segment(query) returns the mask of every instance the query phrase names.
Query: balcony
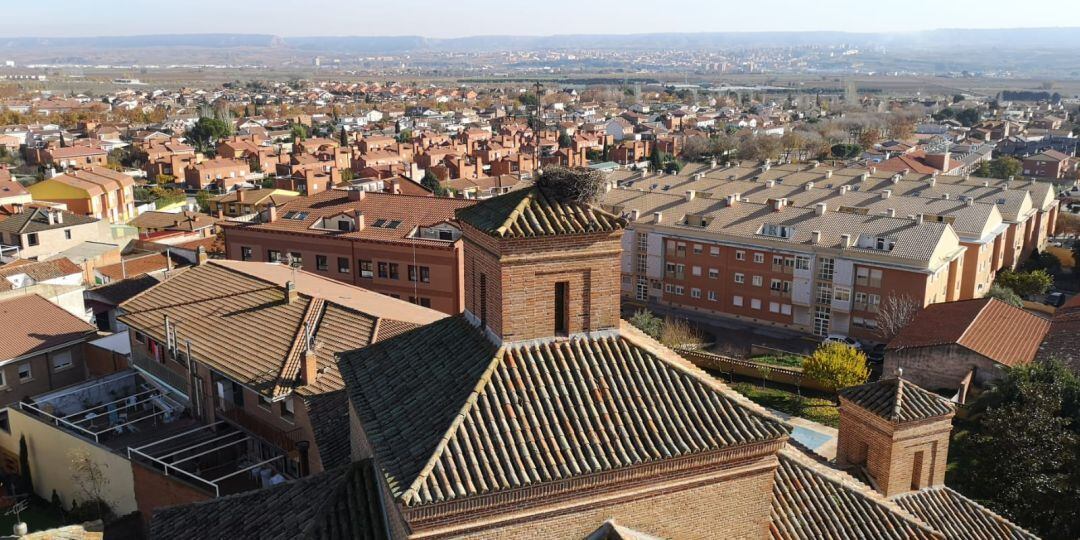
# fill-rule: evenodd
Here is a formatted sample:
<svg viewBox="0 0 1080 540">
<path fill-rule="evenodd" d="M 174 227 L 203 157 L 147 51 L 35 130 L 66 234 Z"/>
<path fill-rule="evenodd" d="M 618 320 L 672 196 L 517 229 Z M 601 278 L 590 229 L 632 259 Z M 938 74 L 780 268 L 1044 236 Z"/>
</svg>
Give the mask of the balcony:
<svg viewBox="0 0 1080 540">
<path fill-rule="evenodd" d="M 7 264 L 19 259 L 20 247 L 0 244 L 0 263 Z"/>
<path fill-rule="evenodd" d="M 187 377 L 175 371 L 168 366 L 164 362 L 160 362 L 136 351 L 132 351 L 130 360 L 133 367 L 153 378 L 168 386 L 173 390 L 182 393 L 185 398 L 187 398 L 188 392 L 188 382 Z"/>
</svg>

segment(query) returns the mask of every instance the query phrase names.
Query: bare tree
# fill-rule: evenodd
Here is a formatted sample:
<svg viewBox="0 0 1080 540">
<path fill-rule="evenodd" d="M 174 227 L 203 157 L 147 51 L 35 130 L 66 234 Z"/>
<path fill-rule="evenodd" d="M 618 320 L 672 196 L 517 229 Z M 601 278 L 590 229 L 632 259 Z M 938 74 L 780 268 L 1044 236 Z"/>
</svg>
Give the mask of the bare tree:
<svg viewBox="0 0 1080 540">
<path fill-rule="evenodd" d="M 877 333 L 886 343 L 898 334 L 914 317 L 921 307 L 910 295 L 890 295 L 884 299 L 879 308 L 877 319 Z"/>
<path fill-rule="evenodd" d="M 108 475 L 104 468 L 108 466 L 100 464 L 85 450 L 71 450 L 68 454 L 73 483 L 77 487 L 85 505 L 91 505 L 92 510 L 98 519 L 105 519 L 111 512 L 109 502 L 105 500 L 105 494 L 109 481 Z"/>
</svg>

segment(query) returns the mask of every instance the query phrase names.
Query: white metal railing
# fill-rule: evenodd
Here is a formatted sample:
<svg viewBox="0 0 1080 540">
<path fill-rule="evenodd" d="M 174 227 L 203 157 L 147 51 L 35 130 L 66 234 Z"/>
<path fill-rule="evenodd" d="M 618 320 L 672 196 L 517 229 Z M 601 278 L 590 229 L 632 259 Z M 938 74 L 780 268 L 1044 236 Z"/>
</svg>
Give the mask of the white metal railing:
<svg viewBox="0 0 1080 540">
<path fill-rule="evenodd" d="M 0 262 L 7 263 L 13 262 L 19 258 L 20 251 L 20 247 L 0 244 Z"/>
</svg>

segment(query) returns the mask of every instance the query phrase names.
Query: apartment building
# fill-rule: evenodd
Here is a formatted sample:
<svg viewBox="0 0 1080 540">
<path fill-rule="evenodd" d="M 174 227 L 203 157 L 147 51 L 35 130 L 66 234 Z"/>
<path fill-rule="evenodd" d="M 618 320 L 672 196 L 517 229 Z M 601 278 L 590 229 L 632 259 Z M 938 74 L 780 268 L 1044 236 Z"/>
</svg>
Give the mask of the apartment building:
<svg viewBox="0 0 1080 540">
<path fill-rule="evenodd" d="M 189 189 L 206 189 L 213 186 L 219 189 L 227 191 L 232 189 L 239 184 L 246 182 L 251 170 L 248 162 L 244 160 L 225 158 L 217 158 L 189 165 L 184 168 L 184 180 Z"/>
<path fill-rule="evenodd" d="M 821 202 L 812 209 L 788 206 L 782 201 L 748 203 L 735 194 L 722 200 L 659 194 L 639 194 L 616 189 L 604 197 L 605 206 L 630 218 L 629 233 L 623 237 L 622 294 L 637 301 L 658 303 L 808 331 L 818 335 L 842 333 L 873 341 L 877 325 L 876 314 L 888 296 L 907 297 L 920 306 L 960 298 L 965 249 L 949 224 L 903 218 L 827 211 L 827 204 Z"/>
<path fill-rule="evenodd" d="M 307 197 L 294 198 L 280 206 L 269 206 L 258 219 L 247 223 L 223 222 L 227 259 L 246 261 L 289 262 L 315 274 L 345 282 L 447 313 L 459 313 L 463 307 L 460 229 L 451 222 L 455 210 L 471 205 L 474 201 L 335 189 Z"/>
<path fill-rule="evenodd" d="M 136 216 L 134 194 L 135 182 L 133 178 L 125 174 L 103 167 L 88 167 L 71 170 L 30 186 L 29 190 L 34 200 L 64 204 L 69 211 L 82 215 L 104 220 L 114 224 L 124 223 Z"/>
</svg>

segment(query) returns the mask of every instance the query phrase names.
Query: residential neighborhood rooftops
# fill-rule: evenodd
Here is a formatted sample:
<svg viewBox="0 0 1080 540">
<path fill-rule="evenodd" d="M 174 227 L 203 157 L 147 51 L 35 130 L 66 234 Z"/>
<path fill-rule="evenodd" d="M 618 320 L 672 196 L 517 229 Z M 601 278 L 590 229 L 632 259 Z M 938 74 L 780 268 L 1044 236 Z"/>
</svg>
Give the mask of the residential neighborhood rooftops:
<svg viewBox="0 0 1080 540">
<path fill-rule="evenodd" d="M 92 217 L 83 216 L 69 212 L 38 207 L 26 207 L 22 212 L 18 212 L 0 220 L 0 232 L 15 234 L 27 234 L 87 224 L 95 222 L 99 220 Z"/>
<path fill-rule="evenodd" d="M 609 232 L 621 229 L 625 224 L 625 220 L 595 206 L 562 200 L 543 188 L 535 186 L 528 189 L 521 189 L 487 200 L 484 203 L 457 211 L 457 218 L 493 236 L 505 238 L 548 236 L 571 234 L 584 234 L 596 232 Z"/>
</svg>

